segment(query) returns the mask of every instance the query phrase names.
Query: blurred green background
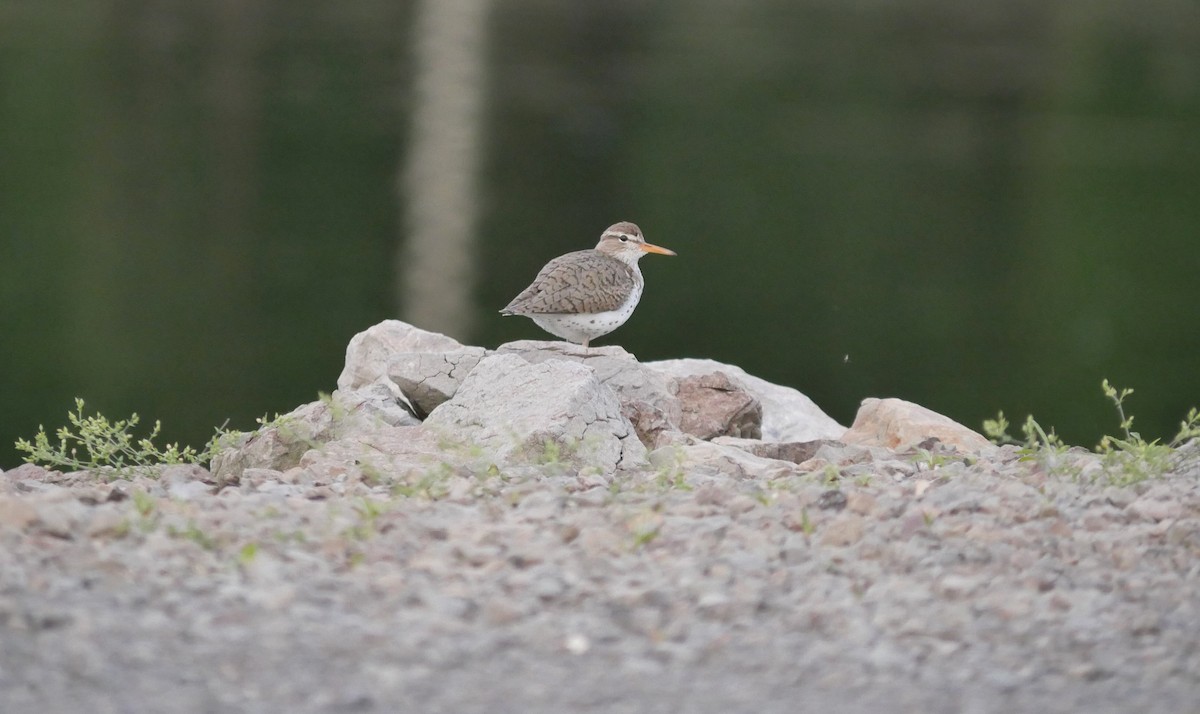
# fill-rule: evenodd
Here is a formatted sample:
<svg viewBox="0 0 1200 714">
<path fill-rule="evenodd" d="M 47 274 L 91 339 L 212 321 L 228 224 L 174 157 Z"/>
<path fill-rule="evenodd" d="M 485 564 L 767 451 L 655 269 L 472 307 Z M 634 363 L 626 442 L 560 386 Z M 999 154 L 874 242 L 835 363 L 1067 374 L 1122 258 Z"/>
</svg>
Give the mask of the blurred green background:
<svg viewBox="0 0 1200 714">
<path fill-rule="evenodd" d="M 20 463 L 11 441 L 62 423 L 75 395 L 114 419 L 137 411 L 174 439 L 202 443 L 219 424 L 248 429 L 263 412 L 284 412 L 334 387 L 349 338 L 379 320 L 397 316 L 477 345 L 546 336 L 529 321 L 496 314 L 556 254 L 592 246 L 608 223 L 629 219 L 680 257 L 643 260 L 648 290 L 631 322 L 598 344 L 620 344 L 641 358 L 706 357 L 732 362 L 766 379 L 798 388 L 847 425 L 863 397 L 898 395 L 975 427 L 1002 408 L 1015 421 L 1031 412 L 1073 442 L 1089 445 L 1118 425 L 1098 386 L 1103 377 L 1138 390 L 1128 405 L 1145 437 L 1170 435 L 1187 408 L 1200 402 L 1200 5 L 1192 0 L 1015 1 L 662 0 L 566 3 L 543 0 L 314 1 L 0 0 L 0 468 Z"/>
</svg>

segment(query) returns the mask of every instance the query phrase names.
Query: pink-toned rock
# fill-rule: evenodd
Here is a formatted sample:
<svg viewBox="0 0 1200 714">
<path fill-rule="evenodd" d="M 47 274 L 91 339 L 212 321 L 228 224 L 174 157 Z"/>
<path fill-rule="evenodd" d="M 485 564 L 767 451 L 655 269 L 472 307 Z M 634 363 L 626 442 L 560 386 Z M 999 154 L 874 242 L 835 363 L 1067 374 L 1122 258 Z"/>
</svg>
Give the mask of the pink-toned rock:
<svg viewBox="0 0 1200 714">
<path fill-rule="evenodd" d="M 843 512 L 821 529 L 820 543 L 824 545 L 839 546 L 847 546 L 855 544 L 863 537 L 865 526 L 864 518 L 856 514 Z"/>
<path fill-rule="evenodd" d="M 23 530 L 38 518 L 37 510 L 25 499 L 18 497 L 0 496 L 0 527 L 7 527 L 16 530 Z"/>
<path fill-rule="evenodd" d="M 3 472 L 4 478 L 10 482 L 23 481 L 47 481 L 51 480 L 51 474 L 55 473 L 35 464 L 29 463 L 25 463 L 13 469 Z"/>
<path fill-rule="evenodd" d="M 721 371 L 708 374 L 683 377 L 678 380 L 678 395 L 682 408 L 680 428 L 683 432 L 706 440 L 721 436 L 729 436 L 753 439 L 761 439 L 763 412 L 761 403 L 740 384 Z"/>
<path fill-rule="evenodd" d="M 877 502 L 874 496 L 864 492 L 853 490 L 847 493 L 847 498 L 846 507 L 848 511 L 862 515 L 870 515 L 877 509 Z"/>
<path fill-rule="evenodd" d="M 868 398 L 863 401 L 852 427 L 842 436 L 841 441 L 849 444 L 876 445 L 895 451 L 901 451 L 915 447 L 930 438 L 937 438 L 941 443 L 962 451 L 977 452 L 992 445 L 986 438 L 949 418 L 919 405 L 895 398 L 883 399 Z"/>
</svg>

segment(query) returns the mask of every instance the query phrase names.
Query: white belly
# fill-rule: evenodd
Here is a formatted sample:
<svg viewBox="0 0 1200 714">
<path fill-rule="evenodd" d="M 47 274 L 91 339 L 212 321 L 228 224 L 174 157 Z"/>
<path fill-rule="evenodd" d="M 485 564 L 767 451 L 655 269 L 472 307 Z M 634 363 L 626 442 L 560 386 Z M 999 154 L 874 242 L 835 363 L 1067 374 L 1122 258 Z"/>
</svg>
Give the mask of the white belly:
<svg viewBox="0 0 1200 714">
<path fill-rule="evenodd" d="M 565 314 L 532 314 L 528 315 L 539 327 L 556 336 L 575 343 L 582 343 L 610 333 L 628 320 L 639 302 L 643 289 L 643 284 L 639 281 L 623 304 L 616 309 L 597 313 Z"/>
</svg>

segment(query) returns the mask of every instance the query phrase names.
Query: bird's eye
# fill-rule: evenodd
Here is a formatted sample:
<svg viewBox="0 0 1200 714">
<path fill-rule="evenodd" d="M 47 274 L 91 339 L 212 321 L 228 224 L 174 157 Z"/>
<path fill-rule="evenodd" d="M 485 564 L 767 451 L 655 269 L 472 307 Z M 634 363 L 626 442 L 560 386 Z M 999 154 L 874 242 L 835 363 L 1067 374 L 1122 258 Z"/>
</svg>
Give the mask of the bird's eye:
<svg viewBox="0 0 1200 714">
<path fill-rule="evenodd" d="M 621 242 L 627 242 L 630 238 L 626 235 L 620 235 L 620 237 L 619 238 Z"/>
</svg>

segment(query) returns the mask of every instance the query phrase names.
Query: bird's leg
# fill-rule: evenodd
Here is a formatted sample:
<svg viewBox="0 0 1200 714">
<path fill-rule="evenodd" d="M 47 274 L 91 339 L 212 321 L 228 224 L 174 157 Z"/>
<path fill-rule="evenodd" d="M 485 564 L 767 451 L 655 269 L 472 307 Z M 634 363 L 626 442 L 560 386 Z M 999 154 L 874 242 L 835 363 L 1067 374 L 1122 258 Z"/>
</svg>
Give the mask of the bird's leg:
<svg viewBox="0 0 1200 714">
<path fill-rule="evenodd" d="M 582 347 L 586 350 L 588 349 L 588 344 L 590 340 L 590 338 L 585 338 L 582 343 Z"/>
</svg>

